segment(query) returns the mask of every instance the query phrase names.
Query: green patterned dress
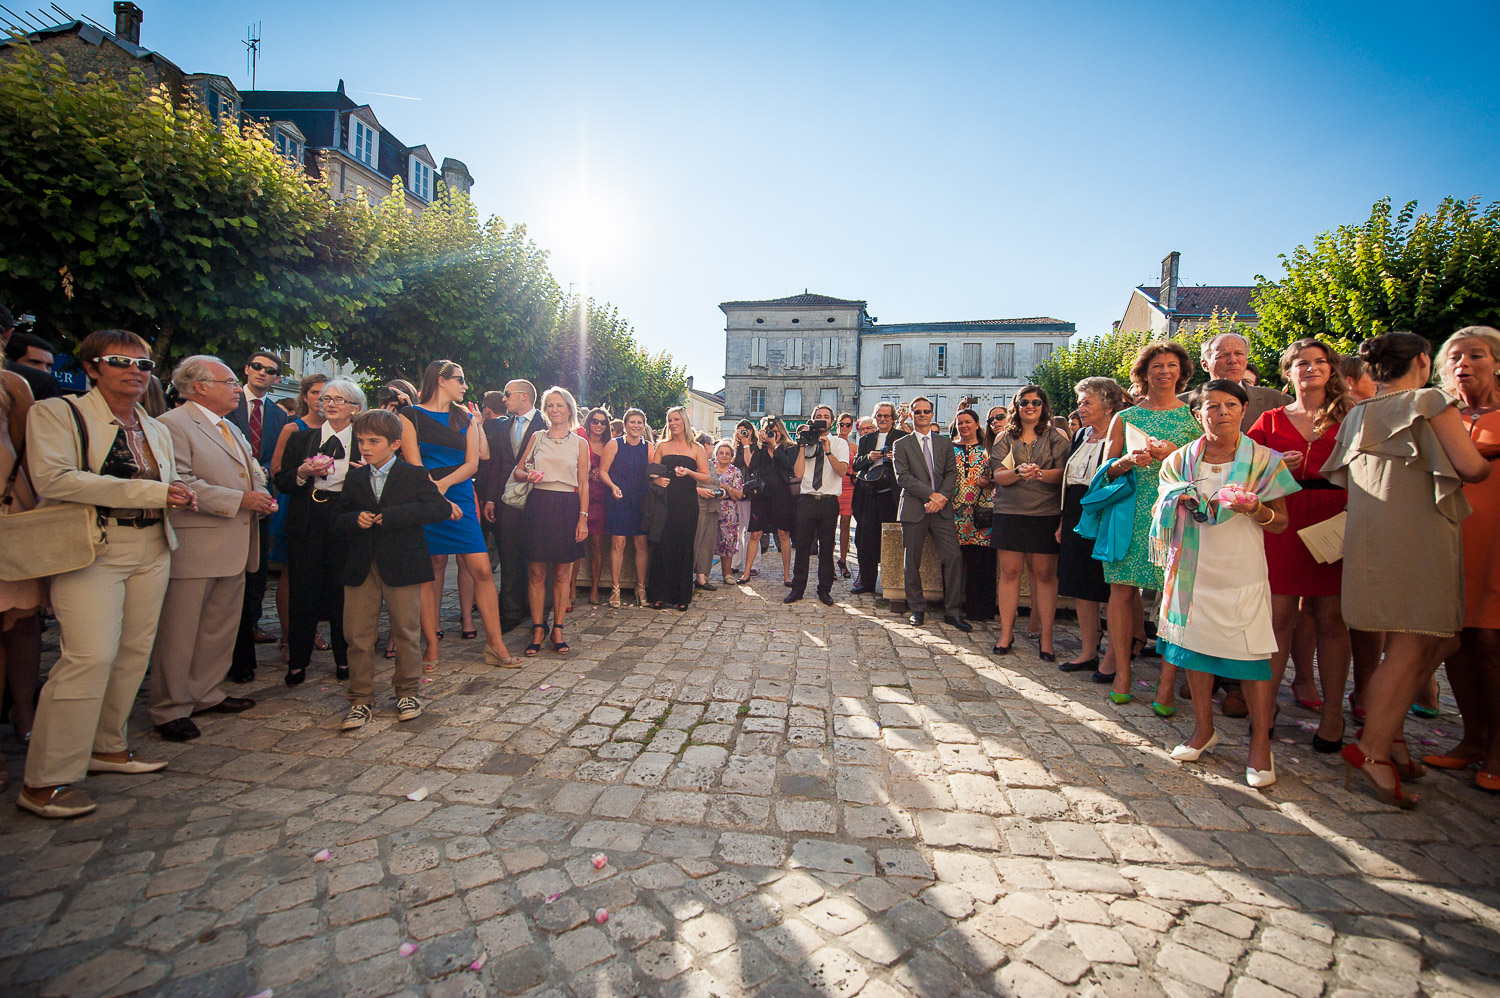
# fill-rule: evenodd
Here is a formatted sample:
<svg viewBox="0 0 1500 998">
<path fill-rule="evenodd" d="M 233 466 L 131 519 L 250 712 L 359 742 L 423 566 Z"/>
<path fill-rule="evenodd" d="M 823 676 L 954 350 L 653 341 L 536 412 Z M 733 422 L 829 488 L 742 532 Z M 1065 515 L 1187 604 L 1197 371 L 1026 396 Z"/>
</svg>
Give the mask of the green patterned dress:
<svg viewBox="0 0 1500 998">
<path fill-rule="evenodd" d="M 1131 585 L 1146 590 L 1159 591 L 1163 585 L 1163 570 L 1149 561 L 1148 537 L 1159 486 L 1161 462 L 1153 462 L 1136 470 L 1135 508 L 1133 532 L 1129 551 L 1123 560 L 1103 565 L 1104 579 L 1111 584 Z M 1119 418 L 1150 436 L 1181 446 L 1201 436 L 1203 431 L 1190 406 L 1184 405 L 1172 409 L 1154 410 L 1135 406 L 1122 411 Z"/>
</svg>

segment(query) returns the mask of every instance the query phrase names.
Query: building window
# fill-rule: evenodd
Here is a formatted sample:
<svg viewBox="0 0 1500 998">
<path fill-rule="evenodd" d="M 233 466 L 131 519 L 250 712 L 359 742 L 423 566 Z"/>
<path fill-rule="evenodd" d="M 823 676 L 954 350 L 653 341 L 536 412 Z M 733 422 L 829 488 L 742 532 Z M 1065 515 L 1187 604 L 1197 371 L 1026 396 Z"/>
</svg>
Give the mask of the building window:
<svg viewBox="0 0 1500 998">
<path fill-rule="evenodd" d="M 278 130 L 274 132 L 273 141 L 277 152 L 295 164 L 301 165 L 302 149 L 300 143 Z"/>
<path fill-rule="evenodd" d="M 351 143 L 353 158 L 369 167 L 374 164 L 374 149 L 376 134 L 375 130 L 357 118 L 353 120 Z"/>
<path fill-rule="evenodd" d="M 1015 343 L 998 343 L 996 349 L 996 361 L 995 378 L 1015 378 Z"/>
<path fill-rule="evenodd" d="M 798 388 L 787 388 L 784 393 L 784 399 L 781 416 L 802 416 L 802 390 Z"/>
<path fill-rule="evenodd" d="M 982 376 L 982 343 L 964 343 L 962 349 L 962 376 L 966 377 L 977 378 Z"/>
<path fill-rule="evenodd" d="M 412 192 L 421 200 L 429 202 L 433 199 L 433 168 L 421 160 L 413 158 Z"/>
<path fill-rule="evenodd" d="M 1034 343 L 1034 358 L 1033 369 L 1037 366 L 1050 359 L 1053 351 L 1053 344 L 1049 342 Z"/>
<path fill-rule="evenodd" d="M 894 344 L 884 344 L 883 349 L 882 378 L 893 378 L 900 377 L 902 369 L 901 360 L 901 346 L 898 342 Z"/>
<path fill-rule="evenodd" d="M 948 363 L 947 344 L 935 344 L 929 344 L 929 377 L 945 377 L 949 374 Z"/>
<path fill-rule="evenodd" d="M 759 387 L 752 387 L 749 391 L 749 411 L 751 415 L 764 415 L 766 411 L 766 389 Z"/>
<path fill-rule="evenodd" d="M 838 392 L 837 388 L 824 388 L 820 390 L 819 404 L 827 406 L 834 411 L 836 416 L 838 409 Z"/>
<path fill-rule="evenodd" d="M 789 339 L 787 343 L 786 358 L 784 366 L 788 368 L 801 368 L 805 366 L 805 341 L 801 339 Z"/>
<path fill-rule="evenodd" d="M 750 337 L 750 353 L 749 366 L 767 368 L 767 339 L 763 337 Z"/>
<path fill-rule="evenodd" d="M 839 341 L 837 337 L 823 337 L 822 342 L 822 367 L 829 368 L 839 366 Z"/>
</svg>

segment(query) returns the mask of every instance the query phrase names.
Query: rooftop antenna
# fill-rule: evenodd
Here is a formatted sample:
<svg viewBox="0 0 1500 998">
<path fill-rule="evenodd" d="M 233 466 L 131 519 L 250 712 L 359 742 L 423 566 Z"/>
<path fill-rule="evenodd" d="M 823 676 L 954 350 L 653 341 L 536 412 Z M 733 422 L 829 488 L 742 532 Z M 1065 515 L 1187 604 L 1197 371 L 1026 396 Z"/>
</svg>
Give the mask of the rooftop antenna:
<svg viewBox="0 0 1500 998">
<path fill-rule="evenodd" d="M 252 76 L 252 90 L 256 89 L 256 78 L 261 42 L 261 32 L 262 22 L 257 22 L 253 25 L 247 26 L 247 39 L 241 43 L 247 48 L 247 70 Z"/>
</svg>

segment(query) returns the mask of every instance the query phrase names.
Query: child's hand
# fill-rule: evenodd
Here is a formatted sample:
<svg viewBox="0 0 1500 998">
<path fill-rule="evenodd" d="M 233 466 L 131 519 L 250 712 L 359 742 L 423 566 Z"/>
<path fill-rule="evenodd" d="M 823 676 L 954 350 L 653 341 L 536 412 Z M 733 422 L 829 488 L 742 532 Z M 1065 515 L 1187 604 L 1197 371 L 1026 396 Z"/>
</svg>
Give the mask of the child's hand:
<svg viewBox="0 0 1500 998">
<path fill-rule="evenodd" d="M 369 511 L 363 511 L 358 514 L 358 526 L 362 529 L 368 529 L 379 522 L 379 514 Z"/>
</svg>

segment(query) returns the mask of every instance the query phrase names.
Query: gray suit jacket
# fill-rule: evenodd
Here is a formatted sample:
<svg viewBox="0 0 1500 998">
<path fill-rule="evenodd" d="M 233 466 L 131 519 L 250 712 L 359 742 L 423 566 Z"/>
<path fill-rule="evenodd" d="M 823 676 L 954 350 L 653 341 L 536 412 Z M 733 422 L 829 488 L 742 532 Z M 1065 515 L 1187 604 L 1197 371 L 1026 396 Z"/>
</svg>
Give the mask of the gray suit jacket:
<svg viewBox="0 0 1500 998">
<path fill-rule="evenodd" d="M 951 520 L 954 516 L 953 500 L 955 495 L 958 475 L 955 455 L 951 440 L 934 429 L 931 435 L 931 445 L 936 482 L 931 481 L 922 451 L 919 437 L 914 431 L 896 441 L 892 449 L 897 481 L 902 490 L 897 518 L 904 523 L 919 523 L 927 513 L 923 505 L 934 492 L 944 495 L 948 501 L 937 515 Z"/>
<path fill-rule="evenodd" d="M 198 499 L 198 510 L 172 510 L 167 514 L 179 541 L 171 563 L 171 578 L 221 578 L 256 570 L 260 561 L 258 515 L 239 508 L 245 491 L 267 492 L 266 478 L 260 463 L 252 457 L 249 444 L 237 428 L 230 428 L 235 442 L 231 448 L 203 408 L 189 402 L 161 416 L 159 422 L 170 430 L 177 478 L 193 489 Z"/>
</svg>

